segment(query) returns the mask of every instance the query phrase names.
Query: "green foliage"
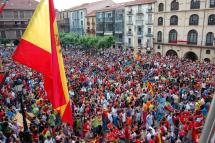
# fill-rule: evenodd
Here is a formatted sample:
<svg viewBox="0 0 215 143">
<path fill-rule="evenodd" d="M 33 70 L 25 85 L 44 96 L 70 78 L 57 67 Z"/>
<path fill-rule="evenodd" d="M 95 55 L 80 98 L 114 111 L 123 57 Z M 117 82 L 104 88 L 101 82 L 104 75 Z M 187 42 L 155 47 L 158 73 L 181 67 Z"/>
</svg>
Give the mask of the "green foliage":
<svg viewBox="0 0 215 143">
<path fill-rule="evenodd" d="M 6 48 L 6 45 L 10 43 L 10 40 L 5 38 L 0 38 L 0 43 L 4 45 Z"/>
<path fill-rule="evenodd" d="M 88 49 L 99 49 L 110 48 L 115 42 L 115 40 L 113 36 L 102 36 L 104 37 L 98 36 L 87 36 L 89 35 L 82 36 L 75 33 L 60 33 L 60 37 L 62 46 L 66 46 L 71 44 L 72 45 L 80 46 L 81 48 Z"/>
</svg>

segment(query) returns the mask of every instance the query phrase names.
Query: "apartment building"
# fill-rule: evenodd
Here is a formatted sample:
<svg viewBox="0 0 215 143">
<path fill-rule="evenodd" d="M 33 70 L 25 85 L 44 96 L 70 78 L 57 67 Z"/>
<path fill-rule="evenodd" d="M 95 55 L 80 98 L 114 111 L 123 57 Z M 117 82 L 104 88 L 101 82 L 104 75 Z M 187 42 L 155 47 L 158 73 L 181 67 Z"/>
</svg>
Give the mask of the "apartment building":
<svg viewBox="0 0 215 143">
<path fill-rule="evenodd" d="M 201 60 L 210 61 L 215 63 L 215 41 L 214 37 L 215 31 L 215 0 L 157 0 L 157 3 L 155 5 L 154 33 L 154 51 L 162 55 L 175 55 L 181 58 L 189 58 L 193 60 Z"/>
<path fill-rule="evenodd" d="M 6 38 L 12 40 L 18 39 L 21 37 L 25 30 L 31 17 L 32 17 L 33 13 L 36 8 L 38 4 L 38 2 L 34 0 L 9 0 L 7 4 L 2 13 L 0 13 L 0 37 L 2 38 Z"/>
<path fill-rule="evenodd" d="M 69 13 L 70 27 L 70 32 L 74 32 L 79 34 L 82 35 L 86 34 L 87 32 L 87 21 L 86 16 L 92 12 L 96 10 L 105 8 L 105 7 L 113 5 L 115 3 L 111 0 L 101 0 L 96 2 L 83 4 L 79 6 L 74 7 L 70 9 L 69 8 L 70 14 Z"/>
<path fill-rule="evenodd" d="M 94 11 L 90 13 L 86 16 L 87 21 L 86 19 L 86 21 L 87 23 L 86 22 L 87 27 L 86 31 L 87 35 L 95 36 L 96 34 L 96 11 Z"/>
<path fill-rule="evenodd" d="M 125 8 L 125 24 L 124 28 L 125 34 L 125 46 L 129 48 L 142 49 L 145 51 L 149 51 L 150 52 L 153 46 L 153 34 L 154 10 L 155 0 L 135 0 L 137 1 L 133 1 L 127 4 Z"/>
<path fill-rule="evenodd" d="M 110 35 L 114 36 L 116 40 L 116 44 L 117 44 L 120 46 L 122 46 L 124 42 L 124 7 L 126 3 L 119 3 L 114 5 L 113 5 L 104 9 L 97 11 L 96 16 L 96 23 L 97 27 L 96 31 L 96 35 L 101 36 L 106 36 Z"/>
</svg>

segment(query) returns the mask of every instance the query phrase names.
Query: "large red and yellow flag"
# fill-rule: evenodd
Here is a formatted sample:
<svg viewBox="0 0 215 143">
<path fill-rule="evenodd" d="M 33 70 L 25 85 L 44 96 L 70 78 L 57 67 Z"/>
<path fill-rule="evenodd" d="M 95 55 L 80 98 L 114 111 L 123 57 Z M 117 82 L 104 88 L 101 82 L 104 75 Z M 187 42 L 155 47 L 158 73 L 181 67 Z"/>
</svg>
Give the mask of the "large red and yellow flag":
<svg viewBox="0 0 215 143">
<path fill-rule="evenodd" d="M 15 51 L 13 57 L 14 60 L 35 70 L 43 74 L 44 78 L 45 88 L 47 95 L 49 99 L 52 104 L 53 109 L 58 110 L 60 113 L 63 121 L 73 125 L 72 113 L 70 104 L 70 100 L 68 92 L 67 81 L 65 74 L 65 72 L 63 60 L 58 32 L 56 20 L 53 0 L 41 0 L 30 21 L 30 22 Z"/>
</svg>

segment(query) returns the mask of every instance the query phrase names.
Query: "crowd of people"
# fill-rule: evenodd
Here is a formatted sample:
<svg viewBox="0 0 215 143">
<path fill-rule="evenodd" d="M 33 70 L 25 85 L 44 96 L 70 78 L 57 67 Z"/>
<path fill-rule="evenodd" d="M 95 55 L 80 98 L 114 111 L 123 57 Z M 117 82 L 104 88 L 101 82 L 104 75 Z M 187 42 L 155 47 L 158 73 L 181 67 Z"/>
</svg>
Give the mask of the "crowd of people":
<svg viewBox="0 0 215 143">
<path fill-rule="evenodd" d="M 11 56 L 13 49 L 0 49 L 4 70 L 9 72 L 2 87 L 0 97 L 0 142 L 4 143 L 23 142 L 25 137 L 23 125 L 18 122 L 17 114 L 21 112 L 20 104 L 16 86 L 16 80 L 21 76 L 23 79 L 23 88 L 22 92 L 23 96 L 25 109 L 28 121 L 29 132 L 33 143 L 58 143 L 93 142 L 103 143 L 107 142 L 132 143 L 197 143 L 213 98 L 215 77 L 215 65 L 213 64 L 168 56 L 162 57 L 159 55 L 149 55 L 139 52 L 135 54 L 129 49 L 120 49 L 116 48 L 104 49 L 98 52 L 89 52 L 79 49 L 68 48 L 62 50 L 64 58 L 64 62 L 68 81 L 69 93 L 71 100 L 71 106 L 73 113 L 74 125 L 72 126 L 61 122 L 60 115 L 55 111 L 53 111 L 51 105 L 46 97 L 44 86 L 43 77 L 38 73 L 26 67 L 12 61 Z"/>
</svg>

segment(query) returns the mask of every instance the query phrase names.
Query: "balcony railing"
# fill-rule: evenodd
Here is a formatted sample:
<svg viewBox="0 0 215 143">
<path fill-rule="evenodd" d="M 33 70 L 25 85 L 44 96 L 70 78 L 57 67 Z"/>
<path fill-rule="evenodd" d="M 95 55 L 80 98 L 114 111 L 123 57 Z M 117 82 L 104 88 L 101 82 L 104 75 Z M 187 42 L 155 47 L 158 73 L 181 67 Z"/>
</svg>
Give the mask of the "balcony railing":
<svg viewBox="0 0 215 143">
<path fill-rule="evenodd" d="M 152 9 L 147 9 L 147 13 L 151 13 L 152 11 Z"/>
<path fill-rule="evenodd" d="M 133 23 L 134 22 L 130 21 L 126 24 L 129 25 L 133 25 Z"/>
<path fill-rule="evenodd" d="M 105 18 L 105 22 L 113 22 L 113 18 L 112 17 L 110 18 Z"/>
<path fill-rule="evenodd" d="M 139 9 L 138 8 L 137 14 L 143 14 L 143 10 Z"/>
<path fill-rule="evenodd" d="M 153 34 L 149 33 L 148 34 L 147 32 L 146 37 L 153 37 Z"/>
<path fill-rule="evenodd" d="M 26 28 L 27 26 L 27 24 L 18 24 L 20 25 L 15 24 L 11 24 L 7 25 L 3 24 L 4 25 L 0 25 L 0 28 Z"/>
<path fill-rule="evenodd" d="M 143 36 L 143 32 L 138 31 L 137 34 L 139 36 Z"/>
<path fill-rule="evenodd" d="M 132 36 L 133 34 L 134 33 L 130 31 L 128 32 L 127 33 L 128 36 Z"/>
<path fill-rule="evenodd" d="M 148 21 L 144 24 L 149 25 L 153 25 L 153 22 L 152 21 Z"/>
<path fill-rule="evenodd" d="M 138 25 L 143 25 L 144 21 L 142 20 L 138 20 L 137 18 L 136 23 Z"/>
<path fill-rule="evenodd" d="M 131 9 L 130 11 L 128 11 L 127 15 L 128 13 L 128 15 L 132 15 L 133 13 Z"/>
</svg>

